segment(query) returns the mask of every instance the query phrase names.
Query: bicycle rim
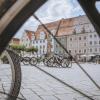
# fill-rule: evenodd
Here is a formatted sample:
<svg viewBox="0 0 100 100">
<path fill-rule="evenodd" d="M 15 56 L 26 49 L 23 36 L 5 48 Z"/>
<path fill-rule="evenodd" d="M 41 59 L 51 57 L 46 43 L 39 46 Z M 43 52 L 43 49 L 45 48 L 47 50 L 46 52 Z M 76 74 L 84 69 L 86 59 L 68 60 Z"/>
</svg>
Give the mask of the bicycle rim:
<svg viewBox="0 0 100 100">
<path fill-rule="evenodd" d="M 29 65 L 30 59 L 29 57 L 24 57 L 23 60 L 23 64 L 25 65 Z"/>
<path fill-rule="evenodd" d="M 7 85 L 7 83 L 8 81 L 9 86 L 8 87 L 4 86 L 3 85 L 3 90 L 5 91 L 2 91 L 6 94 L 3 94 L 2 100 L 16 100 L 18 96 L 20 90 L 21 82 L 21 72 L 20 63 L 18 59 L 17 60 L 18 56 L 18 55 L 13 52 L 9 50 L 6 51 L 5 50 L 3 55 L 7 57 L 9 64 L 7 64 L 1 66 L 6 67 L 4 66 L 6 65 L 7 67 L 7 69 L 5 68 L 6 72 L 5 74 L 4 72 L 5 76 L 7 75 L 10 79 L 7 81 L 5 85 Z M 10 74 L 7 74 L 8 73 Z"/>
<path fill-rule="evenodd" d="M 37 64 L 37 59 L 34 57 L 32 57 L 29 63 L 34 66 L 35 65 Z"/>
</svg>

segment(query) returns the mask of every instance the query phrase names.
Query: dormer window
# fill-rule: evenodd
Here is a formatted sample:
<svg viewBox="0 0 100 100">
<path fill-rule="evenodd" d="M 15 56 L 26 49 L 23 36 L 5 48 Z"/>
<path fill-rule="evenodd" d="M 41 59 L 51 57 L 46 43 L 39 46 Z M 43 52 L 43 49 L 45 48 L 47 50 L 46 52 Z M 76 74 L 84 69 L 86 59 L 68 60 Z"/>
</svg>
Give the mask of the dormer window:
<svg viewBox="0 0 100 100">
<path fill-rule="evenodd" d="M 54 36 L 56 32 L 56 30 L 52 29 L 54 30 L 51 30 L 51 32 Z"/>
<path fill-rule="evenodd" d="M 45 32 L 43 31 L 41 32 L 40 33 L 40 39 L 45 39 Z"/>
</svg>

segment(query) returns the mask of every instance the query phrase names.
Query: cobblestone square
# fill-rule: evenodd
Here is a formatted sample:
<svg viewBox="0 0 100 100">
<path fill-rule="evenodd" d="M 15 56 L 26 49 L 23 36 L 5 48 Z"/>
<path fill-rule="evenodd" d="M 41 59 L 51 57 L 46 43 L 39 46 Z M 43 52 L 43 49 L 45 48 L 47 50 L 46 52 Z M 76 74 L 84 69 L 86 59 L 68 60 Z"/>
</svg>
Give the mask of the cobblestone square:
<svg viewBox="0 0 100 100">
<path fill-rule="evenodd" d="M 90 100 L 86 97 L 85 97 L 67 86 L 66 86 L 60 82 L 43 72 L 39 70 L 39 69 L 34 66 L 32 66 L 28 65 L 28 66 L 23 65 L 21 66 L 22 70 L 22 83 L 20 92 L 19 97 L 20 97 L 26 100 Z M 100 100 L 100 90 L 95 87 L 95 86 L 88 78 L 80 69 L 76 64 L 73 64 L 72 68 L 53 68 L 47 67 L 42 64 L 41 64 L 37 66 L 44 70 L 48 72 L 54 76 L 71 85 L 80 90 L 86 94 L 91 97 L 95 100 Z M 100 65 L 98 64 L 82 64 L 82 65 L 86 71 L 90 74 L 97 83 L 100 84 Z M 0 76 L 0 91 L 4 91 L 5 87 L 5 85 L 7 90 L 7 85 L 9 89 L 9 84 L 6 82 L 9 82 L 8 78 L 6 76 L 7 73 L 4 76 L 3 73 L 2 68 L 1 66 L 0 73 L 2 73 Z M 0 100 L 5 100 L 5 95 L 0 94 Z M 7 65 L 2 64 L 4 70 L 4 66 L 6 68 Z M 7 72 L 7 69 L 6 71 Z"/>
</svg>

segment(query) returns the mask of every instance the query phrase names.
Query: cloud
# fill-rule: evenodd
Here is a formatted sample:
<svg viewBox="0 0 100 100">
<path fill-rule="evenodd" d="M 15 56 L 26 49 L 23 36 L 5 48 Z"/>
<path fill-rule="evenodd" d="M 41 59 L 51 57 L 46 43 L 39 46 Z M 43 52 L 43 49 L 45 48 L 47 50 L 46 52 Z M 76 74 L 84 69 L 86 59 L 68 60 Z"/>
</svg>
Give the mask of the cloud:
<svg viewBox="0 0 100 100">
<path fill-rule="evenodd" d="M 35 14 L 42 20 L 42 22 L 46 23 L 50 22 L 55 21 L 62 18 L 67 18 L 76 16 L 83 15 L 84 13 L 77 1 L 78 0 L 49 0 L 41 7 L 40 7 Z M 16 37 L 21 37 L 24 32 L 25 29 L 33 30 L 37 30 L 36 29 L 39 23 L 32 17 L 30 17 L 22 27 L 17 33 Z"/>
<path fill-rule="evenodd" d="M 56 17 L 60 18 L 58 17 L 63 18 L 61 17 L 66 18 L 67 18 L 80 15 L 80 14 L 84 14 L 84 13 L 77 1 L 78 0 L 50 0 L 36 12 L 36 15 L 40 17 L 41 19 L 41 17 L 45 17 L 58 18 Z"/>
<path fill-rule="evenodd" d="M 24 30 L 28 30 L 35 31 L 36 30 L 38 26 L 36 26 L 40 23 L 38 21 L 33 18 L 33 16 L 31 16 L 25 23 L 18 31 L 15 37 L 17 38 L 21 38 L 23 33 L 26 31 Z"/>
<path fill-rule="evenodd" d="M 100 13 L 100 1 L 96 2 L 96 7 L 99 13 Z"/>
</svg>

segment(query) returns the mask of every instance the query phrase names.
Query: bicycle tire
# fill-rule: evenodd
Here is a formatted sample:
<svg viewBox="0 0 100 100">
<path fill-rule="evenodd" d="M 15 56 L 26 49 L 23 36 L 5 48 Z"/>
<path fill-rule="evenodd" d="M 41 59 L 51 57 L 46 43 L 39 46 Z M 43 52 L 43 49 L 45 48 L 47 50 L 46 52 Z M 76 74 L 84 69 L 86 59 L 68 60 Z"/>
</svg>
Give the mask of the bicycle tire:
<svg viewBox="0 0 100 100">
<path fill-rule="evenodd" d="M 37 58 L 33 57 L 32 57 L 29 62 L 31 64 L 29 65 L 35 66 L 37 63 Z"/>
<path fill-rule="evenodd" d="M 67 68 L 65 67 L 70 68 L 70 66 L 69 66 L 71 62 L 72 61 L 70 61 L 66 58 L 65 57 L 62 61 L 61 65 L 63 68 Z"/>
<path fill-rule="evenodd" d="M 11 65 L 11 70 L 12 74 L 11 78 L 12 76 L 12 81 L 11 79 L 12 82 L 9 93 L 6 94 L 8 94 L 6 100 L 16 100 L 18 96 L 20 90 L 21 84 L 21 71 L 20 62 L 18 58 L 17 60 L 18 56 L 18 55 L 12 51 L 10 50 L 5 50 L 3 54 L 3 55 L 7 57 L 10 65 Z"/>
<path fill-rule="evenodd" d="M 43 62 L 46 67 L 47 65 L 47 60 L 49 59 L 46 58 L 42 60 L 44 61 Z"/>
<path fill-rule="evenodd" d="M 54 58 L 52 57 L 48 59 L 47 62 L 47 66 L 50 67 L 54 67 Z"/>
<path fill-rule="evenodd" d="M 23 57 L 23 61 L 22 61 L 24 65 L 29 65 L 30 59 L 29 57 Z"/>
</svg>

